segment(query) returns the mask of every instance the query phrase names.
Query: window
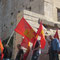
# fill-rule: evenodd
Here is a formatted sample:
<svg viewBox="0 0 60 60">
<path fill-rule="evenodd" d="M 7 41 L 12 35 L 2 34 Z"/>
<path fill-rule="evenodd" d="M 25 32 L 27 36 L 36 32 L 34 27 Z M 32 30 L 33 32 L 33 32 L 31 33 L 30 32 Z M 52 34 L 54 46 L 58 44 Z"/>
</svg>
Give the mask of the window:
<svg viewBox="0 0 60 60">
<path fill-rule="evenodd" d="M 54 24 L 55 27 L 58 28 L 57 24 Z"/>
<path fill-rule="evenodd" d="M 30 7 L 26 7 L 27 10 L 31 11 L 31 5 Z"/>
<path fill-rule="evenodd" d="M 60 20 L 60 9 L 57 9 L 57 16 L 59 22 Z"/>
<path fill-rule="evenodd" d="M 27 8 L 30 10 L 28 11 L 31 11 L 31 7 Z"/>
</svg>

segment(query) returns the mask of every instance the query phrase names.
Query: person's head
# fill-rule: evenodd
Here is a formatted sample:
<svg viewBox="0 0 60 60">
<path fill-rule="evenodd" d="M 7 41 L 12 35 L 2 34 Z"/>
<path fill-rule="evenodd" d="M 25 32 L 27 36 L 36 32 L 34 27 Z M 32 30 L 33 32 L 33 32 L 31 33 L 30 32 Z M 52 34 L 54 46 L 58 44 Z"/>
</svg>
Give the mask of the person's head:
<svg viewBox="0 0 60 60">
<path fill-rule="evenodd" d="M 51 42 L 52 41 L 48 41 L 49 46 Z"/>
<path fill-rule="evenodd" d="M 49 37 L 52 41 L 54 38 L 54 37 L 50 35 Z"/>
<path fill-rule="evenodd" d="M 19 45 L 18 43 L 17 48 L 20 49 L 21 47 L 20 43 Z"/>
</svg>

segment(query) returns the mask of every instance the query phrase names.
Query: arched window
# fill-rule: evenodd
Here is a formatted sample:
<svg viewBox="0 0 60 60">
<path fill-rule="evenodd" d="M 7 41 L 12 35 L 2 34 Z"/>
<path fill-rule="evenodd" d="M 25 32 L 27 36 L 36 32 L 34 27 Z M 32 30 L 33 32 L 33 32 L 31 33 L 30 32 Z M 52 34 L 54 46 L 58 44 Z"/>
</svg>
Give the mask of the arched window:
<svg viewBox="0 0 60 60">
<path fill-rule="evenodd" d="M 60 20 L 60 9 L 57 8 L 57 16 L 59 22 Z"/>
</svg>

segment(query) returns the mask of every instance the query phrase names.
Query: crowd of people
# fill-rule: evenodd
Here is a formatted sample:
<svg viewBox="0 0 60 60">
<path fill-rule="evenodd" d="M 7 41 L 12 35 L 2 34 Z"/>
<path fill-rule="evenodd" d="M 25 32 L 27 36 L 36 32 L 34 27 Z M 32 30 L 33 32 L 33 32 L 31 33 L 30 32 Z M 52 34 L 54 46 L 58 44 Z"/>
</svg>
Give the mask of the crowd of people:
<svg viewBox="0 0 60 60">
<path fill-rule="evenodd" d="M 49 60 L 59 60 L 59 56 L 58 55 L 60 51 L 60 47 L 59 44 L 60 44 L 58 39 L 53 37 L 53 36 L 50 35 L 49 38 L 51 40 L 47 40 L 47 41 L 49 45 L 48 53 L 45 53 L 49 55 Z M 37 40 L 35 47 L 36 48 L 32 48 L 33 53 L 31 52 L 32 53 L 32 57 L 30 56 L 31 57 L 30 60 L 38 60 L 39 55 L 40 57 L 41 51 L 40 44 L 40 40 Z M 18 58 L 22 58 L 22 54 L 24 57 L 24 53 L 22 52 L 21 51 L 21 50 L 18 50 L 22 53 L 20 53 L 20 57 Z M 16 58 L 16 60 L 26 60 L 24 59 L 20 59 Z M 46 37 L 47 39 L 47 36 Z M 22 51 L 23 51 L 24 50 L 22 50 Z M 19 53 L 18 52 L 18 54 L 19 54 Z M 17 54 L 17 56 L 18 56 L 18 55 Z"/>
<path fill-rule="evenodd" d="M 60 49 L 59 46 L 59 40 L 51 36 L 50 35 L 51 42 L 50 43 L 50 47 L 48 52 L 49 56 L 49 60 L 59 60 L 58 54 Z"/>
<path fill-rule="evenodd" d="M 49 60 L 59 60 L 58 53 L 59 55 L 60 49 L 59 44 L 60 44 L 58 39 L 53 37 L 53 36 L 50 35 L 49 38 L 51 40 L 47 40 L 47 36 L 46 35 L 46 40 L 48 43 L 49 44 L 49 48 L 48 53 L 45 53 L 49 55 Z M 29 57 L 31 57 L 30 60 L 38 60 L 39 55 L 40 57 L 41 51 L 40 44 L 40 40 L 37 40 L 35 47 L 36 48 L 32 48 L 32 53 L 31 51 L 32 55 L 31 53 L 32 56 Z M 5 43 L 3 53 L 4 55 L 3 60 L 11 60 L 12 53 L 11 48 L 7 45 Z M 15 60 L 26 60 L 28 59 L 24 59 L 24 54 L 25 54 L 23 50 L 22 48 L 21 50 L 21 45 L 19 43 L 18 46 L 17 44 L 18 52 L 16 56 Z M 1 52 L 0 55 L 1 57 Z M 0 48 L 0 50 L 1 50 L 1 49 Z"/>
</svg>

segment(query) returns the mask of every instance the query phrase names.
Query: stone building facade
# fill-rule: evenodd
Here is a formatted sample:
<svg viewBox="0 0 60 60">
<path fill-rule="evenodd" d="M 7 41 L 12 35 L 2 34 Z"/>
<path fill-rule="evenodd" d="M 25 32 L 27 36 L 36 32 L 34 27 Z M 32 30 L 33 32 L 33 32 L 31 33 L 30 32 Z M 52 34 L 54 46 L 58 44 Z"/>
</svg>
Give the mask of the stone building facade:
<svg viewBox="0 0 60 60">
<path fill-rule="evenodd" d="M 25 9 L 39 14 L 43 15 L 47 18 L 48 22 L 50 20 L 51 21 L 60 21 L 59 19 L 60 13 L 59 15 L 60 11 L 60 1 L 59 0 L 55 1 L 57 0 L 12 0 L 14 1 L 10 0 L 0 0 L 0 36 L 2 39 L 3 40 L 7 38 L 7 37 L 11 35 L 12 32 L 16 26 L 16 19 L 17 21 L 16 17 L 18 13 Z M 58 23 L 59 23 L 60 22 L 58 22 Z"/>
<path fill-rule="evenodd" d="M 37 29 L 39 26 L 39 21 L 38 21 L 40 17 L 40 20 L 44 21 L 43 22 L 43 24 L 46 29 L 46 31 L 48 31 L 49 35 L 51 31 L 51 33 L 55 33 L 57 27 L 58 28 L 60 29 L 60 5 L 60 0 L 0 0 L 0 37 L 3 41 L 4 40 L 10 36 L 14 30 L 19 21 L 18 20 L 17 16 L 19 15 L 20 17 L 20 19 L 24 16 L 28 23 L 32 26 L 35 31 L 37 31 Z M 13 52 L 16 52 L 15 48 L 16 50 L 16 47 L 15 47 L 19 41 L 19 43 L 20 43 L 22 39 L 20 35 L 16 33 L 15 37 L 14 35 L 15 39 L 14 37 L 15 40 L 13 44 L 14 44 L 14 46 L 13 46 L 15 51 Z M 60 31 L 59 29 L 59 34 L 60 32 Z M 13 55 L 15 55 L 14 53 Z"/>
</svg>

